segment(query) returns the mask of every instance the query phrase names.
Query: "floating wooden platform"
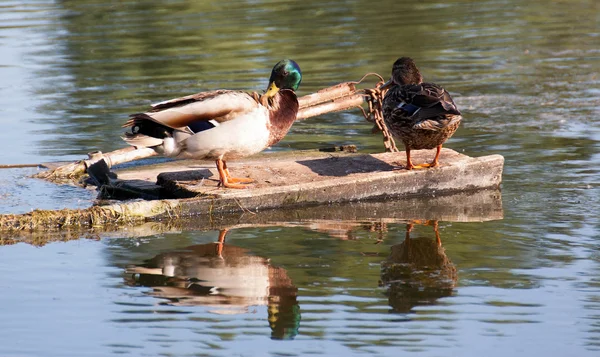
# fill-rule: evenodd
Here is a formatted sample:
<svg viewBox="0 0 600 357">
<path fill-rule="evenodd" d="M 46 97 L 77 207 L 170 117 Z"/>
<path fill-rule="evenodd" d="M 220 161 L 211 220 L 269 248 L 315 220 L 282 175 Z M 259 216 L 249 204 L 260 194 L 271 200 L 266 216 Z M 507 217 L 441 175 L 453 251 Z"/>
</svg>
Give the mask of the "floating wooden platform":
<svg viewBox="0 0 600 357">
<path fill-rule="evenodd" d="M 228 163 L 233 176 L 253 178 L 255 182 L 242 190 L 218 188 L 218 175 L 213 162 L 178 161 L 165 164 L 116 171 L 119 180 L 114 184 L 161 198 L 185 198 L 198 197 L 195 212 L 200 214 L 212 211 L 252 210 L 338 202 L 355 201 L 380 197 L 421 196 L 432 196 L 484 189 L 498 189 L 501 182 L 504 157 L 497 155 L 472 158 L 444 148 L 441 155 L 441 166 L 437 168 L 404 171 L 405 153 L 351 154 L 343 152 L 329 153 L 310 152 L 306 153 L 289 153 L 282 155 L 266 155 L 243 162 Z M 414 151 L 414 161 L 419 162 L 430 161 L 434 155 L 434 150 Z"/>
<path fill-rule="evenodd" d="M 286 209 L 307 206 L 319 206 L 337 203 L 371 200 L 380 202 L 398 198 L 432 198 L 460 193 L 468 196 L 480 190 L 498 190 L 501 183 L 504 158 L 498 154 L 474 158 L 463 155 L 449 149 L 443 149 L 440 160 L 441 167 L 409 171 L 402 168 L 405 162 L 405 153 L 360 154 L 341 152 L 290 152 L 279 154 L 263 154 L 247 161 L 228 163 L 233 176 L 250 177 L 256 181 L 246 189 L 225 189 L 218 187 L 218 176 L 213 162 L 176 161 L 153 165 L 133 167 L 115 170 L 118 179 L 109 179 L 109 184 L 101 188 L 104 195 L 116 195 L 130 197 L 156 198 L 152 200 L 133 200 L 117 203 L 111 200 L 108 205 L 97 205 L 84 210 L 35 211 L 20 215 L 0 215 L 0 230 L 18 230 L 58 228 L 77 226 L 99 226 L 109 224 L 129 224 L 142 221 L 170 219 L 187 216 L 206 216 L 208 221 L 214 221 L 218 215 L 234 212 L 258 212 L 270 209 Z M 434 155 L 433 150 L 414 151 L 414 162 L 428 162 Z"/>
</svg>

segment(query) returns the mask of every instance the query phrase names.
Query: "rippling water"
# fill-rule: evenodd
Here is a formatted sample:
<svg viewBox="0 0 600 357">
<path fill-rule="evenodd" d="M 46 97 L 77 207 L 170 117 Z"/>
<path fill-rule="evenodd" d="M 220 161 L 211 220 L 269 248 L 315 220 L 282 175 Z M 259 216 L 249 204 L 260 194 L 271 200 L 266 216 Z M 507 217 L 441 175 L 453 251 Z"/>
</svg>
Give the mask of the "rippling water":
<svg viewBox="0 0 600 357">
<path fill-rule="evenodd" d="M 374 71 L 388 77 L 394 59 L 406 54 L 416 59 L 426 79 L 446 86 L 463 112 L 466 120 L 446 146 L 472 156 L 500 153 L 505 157 L 501 213 L 442 215 L 443 211 L 388 221 L 347 219 L 342 208 L 335 222 L 282 222 L 259 226 L 230 227 L 219 258 L 218 231 L 190 225 L 131 227 L 116 233 L 86 232 L 15 234 L 0 236 L 0 317 L 0 356 L 204 355 L 227 356 L 386 355 L 415 352 L 421 355 L 597 355 L 600 349 L 600 73 L 600 4 L 596 1 L 454 1 L 418 3 L 385 1 L 223 2 L 165 1 L 127 2 L 86 0 L 82 1 L 0 1 L 0 165 L 76 160 L 90 151 L 122 148 L 120 125 L 128 114 L 143 110 L 150 103 L 203 90 L 224 89 L 264 90 L 272 64 L 285 57 L 296 59 L 305 73 L 300 95 Z M 297 123 L 275 150 L 301 149 L 356 143 L 363 152 L 382 151 L 381 140 L 357 111 L 326 115 Z M 37 169 L 0 170 L 0 213 L 26 212 L 33 208 L 87 207 L 96 193 L 71 186 L 56 186 L 26 178 Z M 419 218 L 410 234 L 406 225 Z M 438 243 L 433 221 L 439 221 Z"/>
</svg>

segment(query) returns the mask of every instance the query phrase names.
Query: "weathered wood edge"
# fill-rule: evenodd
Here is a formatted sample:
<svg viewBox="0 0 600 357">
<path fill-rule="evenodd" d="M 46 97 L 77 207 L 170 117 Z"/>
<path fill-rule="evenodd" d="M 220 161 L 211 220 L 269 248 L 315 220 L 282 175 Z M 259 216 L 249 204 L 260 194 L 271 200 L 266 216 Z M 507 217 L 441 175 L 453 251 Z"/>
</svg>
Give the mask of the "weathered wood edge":
<svg viewBox="0 0 600 357">
<path fill-rule="evenodd" d="M 293 209 L 277 209 L 263 210 L 257 213 L 239 212 L 190 216 L 176 216 L 176 207 L 171 206 L 172 218 L 160 220 L 155 217 L 144 218 L 137 221 L 120 219 L 116 216 L 115 220 L 91 225 L 84 224 L 76 225 L 73 219 L 70 225 L 48 227 L 37 227 L 45 229 L 29 229 L 24 226 L 19 230 L 4 230 L 0 237 L 0 245 L 24 242 L 38 246 L 54 241 L 65 241 L 77 239 L 98 239 L 103 237 L 127 238 L 148 236 L 163 233 L 173 233 L 188 230 L 210 230 L 267 227 L 299 227 L 327 232 L 334 234 L 342 229 L 358 229 L 379 224 L 402 223 L 415 220 L 424 221 L 436 220 L 450 222 L 479 222 L 503 219 L 503 214 L 501 193 L 497 190 L 483 190 L 474 192 L 465 192 L 447 196 L 404 198 L 381 201 L 364 201 L 301 207 Z M 128 204 L 130 211 L 138 208 Z M 153 202 L 149 206 L 156 207 L 157 202 Z M 123 212 L 122 208 L 112 212 Z M 88 212 L 83 212 L 82 217 Z"/>
<path fill-rule="evenodd" d="M 228 191 L 217 197 L 204 197 L 185 201 L 181 207 L 183 215 L 198 213 L 218 213 L 248 210 L 252 211 L 273 208 L 288 208 L 306 205 L 358 201 L 365 199 L 385 199 L 401 197 L 426 197 L 434 195 L 449 195 L 454 193 L 474 191 L 485 189 L 498 189 L 501 183 L 502 171 L 504 158 L 498 154 L 475 159 L 460 165 L 449 166 L 442 169 L 423 172 L 387 172 L 361 178 L 354 178 L 342 177 L 319 182 L 313 182 L 280 187 L 269 187 L 245 191 Z M 445 173 L 442 178 L 440 171 Z"/>
</svg>

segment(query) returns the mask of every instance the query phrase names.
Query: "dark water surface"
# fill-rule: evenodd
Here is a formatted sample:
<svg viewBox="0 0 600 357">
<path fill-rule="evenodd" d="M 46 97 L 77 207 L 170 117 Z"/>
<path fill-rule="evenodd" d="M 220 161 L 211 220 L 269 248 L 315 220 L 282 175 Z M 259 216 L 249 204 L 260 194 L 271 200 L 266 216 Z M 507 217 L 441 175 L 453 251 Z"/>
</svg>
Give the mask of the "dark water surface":
<svg viewBox="0 0 600 357">
<path fill-rule="evenodd" d="M 502 205 L 486 212 L 463 211 L 458 199 L 433 212 L 384 220 L 385 206 L 362 208 L 361 215 L 372 219 L 351 220 L 342 208 L 332 207 L 329 213 L 339 213 L 337 222 L 281 222 L 258 226 L 231 226 L 219 257 L 218 231 L 206 231 L 190 222 L 129 227 L 116 233 L 68 232 L 56 238 L 42 231 L 33 235 L 3 234 L 0 241 L 0 356 L 278 356 L 335 355 L 518 356 L 598 356 L 600 349 L 600 2 L 592 0 L 558 1 L 448 1 L 444 2 L 370 1 L 288 2 L 112 1 L 0 1 L 0 164 L 17 164 L 80 159 L 92 150 L 110 151 L 125 146 L 119 138 L 126 115 L 143 110 L 150 103 L 200 91 L 220 88 L 264 90 L 272 64 L 285 57 L 294 58 L 305 73 L 300 95 L 374 71 L 388 77 L 393 60 L 405 54 L 415 58 L 426 79 L 446 86 L 463 112 L 466 120 L 446 146 L 472 156 L 500 154 L 506 158 L 502 190 Z M 326 115 L 297 123 L 286 138 L 272 150 L 304 149 L 354 143 L 365 153 L 384 150 L 380 139 L 357 111 Z M 57 186 L 26 178 L 37 169 L 0 170 L 0 213 L 23 213 L 35 208 L 88 207 L 97 193 L 70 186 Z M 411 229 L 408 221 L 426 218 Z M 65 241 L 44 244 L 50 238 Z"/>
</svg>

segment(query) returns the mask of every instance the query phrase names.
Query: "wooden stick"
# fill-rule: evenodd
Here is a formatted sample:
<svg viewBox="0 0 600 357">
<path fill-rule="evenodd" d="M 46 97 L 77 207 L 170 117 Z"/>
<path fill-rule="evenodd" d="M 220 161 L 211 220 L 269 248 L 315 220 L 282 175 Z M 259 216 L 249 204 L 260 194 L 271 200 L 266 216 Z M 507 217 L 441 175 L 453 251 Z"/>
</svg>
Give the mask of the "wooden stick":
<svg viewBox="0 0 600 357">
<path fill-rule="evenodd" d="M 352 108 L 361 106 L 365 101 L 365 94 L 355 94 L 350 96 L 344 97 L 331 102 L 319 104 L 314 106 L 309 107 L 300 109 L 297 115 L 297 121 L 306 119 L 312 117 L 327 113 L 339 111 L 347 110 Z"/>
<path fill-rule="evenodd" d="M 314 105 L 344 97 L 350 95 L 355 94 L 356 90 L 355 83 L 353 82 L 345 82 L 334 86 L 319 90 L 318 92 L 311 94 L 298 98 L 299 105 L 301 109 L 308 107 L 314 106 Z"/>
<path fill-rule="evenodd" d="M 129 147 L 108 153 L 95 152 L 88 154 L 89 158 L 88 160 L 83 160 L 58 167 L 52 170 L 40 172 L 32 177 L 53 180 L 57 180 L 67 178 L 76 178 L 84 174 L 87 167 L 99 160 L 104 159 L 109 167 L 122 163 L 158 155 L 152 148 L 144 148 Z"/>
<path fill-rule="evenodd" d="M 42 164 L 2 164 L 1 166 L 0 164 L 0 169 L 4 169 L 21 168 L 35 168 L 44 167 L 44 165 Z"/>
<path fill-rule="evenodd" d="M 129 162 L 135 160 L 146 158 L 158 155 L 153 149 L 144 147 L 142 148 L 132 147 L 119 150 L 103 155 L 109 167 L 122 163 Z"/>
</svg>

